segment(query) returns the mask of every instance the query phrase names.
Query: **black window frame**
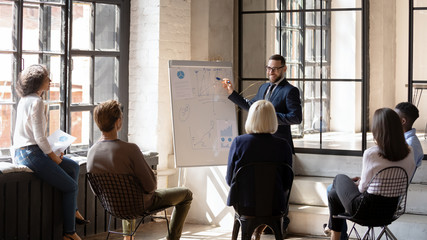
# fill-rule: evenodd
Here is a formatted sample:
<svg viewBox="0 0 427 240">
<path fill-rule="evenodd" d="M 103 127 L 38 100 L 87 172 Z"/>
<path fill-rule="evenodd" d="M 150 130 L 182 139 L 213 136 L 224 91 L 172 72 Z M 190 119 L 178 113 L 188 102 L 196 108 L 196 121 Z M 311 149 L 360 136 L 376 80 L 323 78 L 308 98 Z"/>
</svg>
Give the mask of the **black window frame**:
<svg viewBox="0 0 427 240">
<path fill-rule="evenodd" d="M 60 113 L 60 129 L 69 133 L 71 124 L 71 113 L 78 111 L 89 111 L 92 113 L 97 103 L 91 102 L 91 104 L 71 104 L 71 84 L 72 56 L 88 54 L 92 57 L 99 56 L 113 56 L 119 61 L 117 81 L 120 87 L 117 91 L 117 100 L 121 102 L 123 106 L 123 124 L 122 129 L 119 134 L 120 138 L 126 141 L 128 134 L 128 100 L 129 56 L 130 14 L 130 1 L 126 0 L 29 0 L 2 0 L 13 6 L 13 15 L 12 50 L 6 50 L 0 49 L 0 54 L 11 54 L 13 59 L 12 66 L 13 73 L 11 87 L 12 101 L 0 101 L 0 105 L 8 105 L 13 106 L 12 116 L 11 139 L 13 136 L 17 107 L 19 100 L 15 88 L 18 77 L 23 68 L 23 55 L 28 54 L 37 54 L 40 63 L 45 64 L 49 67 L 49 61 L 45 60 L 50 56 L 60 56 L 60 101 L 47 102 L 50 110 L 58 108 L 58 104 L 62 105 Z M 120 16 L 119 36 L 120 40 L 119 46 L 117 51 L 104 51 L 100 50 L 86 51 L 81 51 L 72 49 L 72 8 L 74 2 L 81 2 L 95 4 L 101 3 L 115 5 L 119 8 Z M 49 43 L 48 30 L 48 24 L 40 26 L 39 33 L 40 40 L 39 43 L 39 50 L 23 50 L 23 21 L 23 10 L 26 5 L 40 6 L 41 13 L 46 6 L 53 6 L 61 8 L 61 49 L 58 51 L 52 51 L 44 46 Z M 92 122 L 90 137 L 89 147 L 97 140 L 93 138 L 93 124 Z M 11 161 L 11 156 L 1 155 L 0 161 Z M 40 14 L 39 23 L 47 20 L 46 14 Z M 86 151 L 78 153 L 84 155 Z M 14 144 L 12 138 L 10 143 Z M 48 104 L 52 102 L 54 106 Z M 91 96 L 93 96 L 93 90 Z"/>
<path fill-rule="evenodd" d="M 414 79 L 414 35 L 415 31 L 414 26 L 414 16 L 416 11 L 427 11 L 427 3 L 425 3 L 425 6 L 420 6 L 418 7 L 414 5 L 414 0 L 409 0 L 409 28 L 408 59 L 408 80 L 407 84 L 408 88 L 408 102 L 414 103 L 413 104 L 418 107 L 419 103 L 419 99 L 421 98 L 422 91 L 421 89 L 421 93 L 414 93 L 413 88 L 414 90 L 414 84 L 427 84 L 427 79 Z M 427 123 L 424 131 L 425 137 L 427 134 Z M 427 154 L 424 154 L 423 160 L 427 160 Z"/>
<path fill-rule="evenodd" d="M 335 11 L 361 11 L 362 19 L 362 31 L 361 42 L 362 59 L 361 70 L 362 72 L 361 79 L 352 79 L 351 81 L 360 82 L 362 86 L 361 101 L 361 131 L 362 135 L 361 150 L 322 149 L 320 141 L 320 148 L 295 148 L 296 153 L 304 153 L 317 154 L 334 155 L 357 156 L 362 156 L 367 147 L 368 115 L 368 107 L 369 97 L 368 93 L 369 85 L 369 67 L 368 63 L 369 55 L 368 47 L 369 33 L 368 25 L 369 15 L 369 0 L 361 0 L 361 8 L 355 8 L 323 9 L 322 8 L 314 10 L 312 9 L 309 11 L 326 11 L 330 12 Z M 262 10 L 244 10 L 243 4 L 244 0 L 239 0 L 238 3 L 238 81 L 238 89 L 243 89 L 243 81 L 259 81 L 264 82 L 268 80 L 267 78 L 247 78 L 243 77 L 243 66 L 242 62 L 243 56 L 243 16 L 247 14 L 259 14 L 276 13 L 283 14 L 295 12 L 307 12 L 307 9 L 299 10 L 288 10 L 286 6 L 286 0 L 277 0 L 279 9 L 273 10 L 266 9 Z M 287 78 L 287 80 L 291 80 L 306 81 L 310 80 L 315 81 L 326 81 L 331 82 L 344 80 L 349 81 L 349 79 L 323 79 L 321 75 L 321 79 L 305 79 L 304 73 L 302 78 L 295 79 Z M 279 48 L 282 55 L 285 49 L 280 37 Z M 238 110 L 238 120 L 241 125 L 242 122 L 242 112 Z M 319 139 L 323 139 L 321 135 Z M 242 132 L 241 127 L 240 130 Z"/>
</svg>

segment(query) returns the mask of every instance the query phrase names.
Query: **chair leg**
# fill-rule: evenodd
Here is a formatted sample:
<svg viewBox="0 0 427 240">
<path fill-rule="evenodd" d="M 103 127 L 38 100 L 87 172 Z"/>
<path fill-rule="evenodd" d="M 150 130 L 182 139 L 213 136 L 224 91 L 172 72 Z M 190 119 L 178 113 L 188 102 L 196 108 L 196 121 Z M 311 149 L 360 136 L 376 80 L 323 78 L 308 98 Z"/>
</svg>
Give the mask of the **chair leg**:
<svg viewBox="0 0 427 240">
<path fill-rule="evenodd" d="M 368 227 L 368 229 L 363 237 L 363 240 L 375 240 L 375 235 L 374 228 L 372 227 Z"/>
<path fill-rule="evenodd" d="M 163 210 L 164 216 L 149 215 L 145 217 L 151 216 L 150 217 L 154 219 L 154 218 L 163 219 L 166 221 L 167 230 L 168 232 L 168 236 L 170 235 L 169 222 L 167 215 L 167 209 L 165 209 Z"/>
<path fill-rule="evenodd" d="M 283 240 L 283 231 L 281 230 L 277 230 L 279 231 L 274 231 L 275 237 L 276 240 Z"/>
<path fill-rule="evenodd" d="M 107 230 L 108 232 L 106 240 L 110 239 L 109 238 L 110 232 L 111 234 L 110 230 L 111 218 L 113 216 L 109 215 L 108 228 Z"/>
<path fill-rule="evenodd" d="M 348 239 L 350 239 L 350 237 L 353 231 L 354 231 L 355 234 L 357 239 L 360 240 L 361 240 L 361 238 L 356 228 L 356 223 L 353 223 L 353 225 L 349 233 L 348 234 Z"/>
<path fill-rule="evenodd" d="M 283 240 L 283 230 L 284 232 L 283 225 L 283 221 L 281 218 L 279 221 L 275 221 L 273 226 L 270 226 L 272 229 L 275 235 L 275 239 L 278 240 Z"/>
<path fill-rule="evenodd" d="M 381 231 L 376 239 L 377 240 L 381 239 L 381 238 L 386 231 L 385 227 L 384 226 L 381 230 Z M 386 239 L 388 239 L 387 233 L 386 235 Z"/>
<path fill-rule="evenodd" d="M 240 227 L 240 223 L 238 219 L 236 218 L 235 217 L 234 222 L 232 234 L 232 238 L 230 239 L 234 240 L 237 240 L 238 235 Z"/>
<path fill-rule="evenodd" d="M 386 235 L 387 235 L 393 239 L 393 240 L 397 240 L 397 239 L 394 234 L 390 231 L 388 227 L 386 225 L 385 229 L 386 227 Z"/>
<path fill-rule="evenodd" d="M 133 231 L 131 230 L 131 233 L 128 234 L 121 232 L 114 231 L 110 229 L 111 225 L 112 215 L 109 214 L 109 218 L 107 231 L 108 231 L 107 235 L 106 240 L 108 240 L 111 233 L 123 235 L 121 236 L 130 236 L 132 240 L 134 235 L 143 221 L 144 219 L 143 217 L 138 223 Z M 132 225 L 131 224 L 131 229 L 132 229 Z"/>
<path fill-rule="evenodd" d="M 383 235 L 385 234 L 387 240 L 388 239 L 397 240 L 397 239 L 394 235 L 389 229 L 387 226 L 384 226 L 382 229 L 382 230 L 376 239 L 376 240 L 380 240 Z"/>
<path fill-rule="evenodd" d="M 142 218 L 136 226 L 134 230 L 130 233 L 131 238 L 132 240 L 132 238 L 140 226 L 144 219 Z M 123 235 L 127 235 L 129 234 L 124 234 L 123 232 Z M 131 228 L 132 230 L 132 227 Z"/>
<path fill-rule="evenodd" d="M 241 228 L 241 240 L 251 240 L 252 235 L 256 227 L 258 227 L 258 226 L 255 222 L 244 220 L 246 219 L 242 219 L 240 220 Z"/>
<path fill-rule="evenodd" d="M 167 217 L 167 213 L 165 208 L 164 213 L 164 214 L 166 222 L 168 234 L 168 236 L 170 236 L 169 221 Z"/>
</svg>

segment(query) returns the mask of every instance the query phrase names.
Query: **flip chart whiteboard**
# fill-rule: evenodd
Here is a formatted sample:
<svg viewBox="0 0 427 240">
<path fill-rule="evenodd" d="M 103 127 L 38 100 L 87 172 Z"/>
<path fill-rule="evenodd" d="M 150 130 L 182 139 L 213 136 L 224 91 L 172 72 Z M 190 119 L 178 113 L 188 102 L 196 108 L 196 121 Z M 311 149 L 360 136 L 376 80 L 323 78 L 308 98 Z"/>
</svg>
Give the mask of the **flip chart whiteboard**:
<svg viewBox="0 0 427 240">
<path fill-rule="evenodd" d="M 180 167 L 227 165 L 228 153 L 232 142 L 237 135 L 237 127 L 235 105 L 228 98 L 228 93 L 222 86 L 222 78 L 228 78 L 233 80 L 231 63 L 225 62 L 189 61 L 169 60 L 169 74 L 172 112 L 175 165 Z"/>
</svg>

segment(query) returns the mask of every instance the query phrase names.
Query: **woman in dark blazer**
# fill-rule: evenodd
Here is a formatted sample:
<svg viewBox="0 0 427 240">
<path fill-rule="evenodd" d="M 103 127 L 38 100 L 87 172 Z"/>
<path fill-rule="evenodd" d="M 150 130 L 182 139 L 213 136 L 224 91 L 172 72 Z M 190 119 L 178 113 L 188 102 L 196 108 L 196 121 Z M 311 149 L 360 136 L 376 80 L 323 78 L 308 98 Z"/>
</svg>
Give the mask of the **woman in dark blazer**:
<svg viewBox="0 0 427 240">
<path fill-rule="evenodd" d="M 251 105 L 245 126 L 246 134 L 236 137 L 233 141 L 229 152 L 228 163 L 226 178 L 227 184 L 231 186 L 227 201 L 227 206 L 232 206 L 235 204 L 233 199 L 238 199 L 235 195 L 236 193 L 231 185 L 233 176 L 239 168 L 250 163 L 257 162 L 282 162 L 292 166 L 292 151 L 288 142 L 284 139 L 273 136 L 272 134 L 276 132 L 278 127 L 276 113 L 274 107 L 271 102 L 264 100 L 260 100 Z M 245 209 L 255 208 L 254 203 L 246 203 Z M 284 200 L 281 209 L 288 209 Z M 247 187 L 249 189 L 254 188 L 249 183 Z"/>
</svg>

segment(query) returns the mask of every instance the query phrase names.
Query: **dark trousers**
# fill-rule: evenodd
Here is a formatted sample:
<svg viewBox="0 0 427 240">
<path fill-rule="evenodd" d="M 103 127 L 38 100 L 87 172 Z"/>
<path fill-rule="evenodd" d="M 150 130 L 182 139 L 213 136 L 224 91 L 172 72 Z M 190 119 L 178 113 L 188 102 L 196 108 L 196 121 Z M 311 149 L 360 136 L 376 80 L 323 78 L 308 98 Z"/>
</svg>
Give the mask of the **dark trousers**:
<svg viewBox="0 0 427 240">
<path fill-rule="evenodd" d="M 346 212 L 352 215 L 357 209 L 358 204 L 362 195 L 359 191 L 357 186 L 347 175 L 340 174 L 335 177 L 331 190 L 328 194 L 328 202 L 330 214 L 328 227 L 332 230 L 340 233 L 345 220 L 341 219 L 333 218 L 332 216 L 342 213 Z"/>
</svg>

